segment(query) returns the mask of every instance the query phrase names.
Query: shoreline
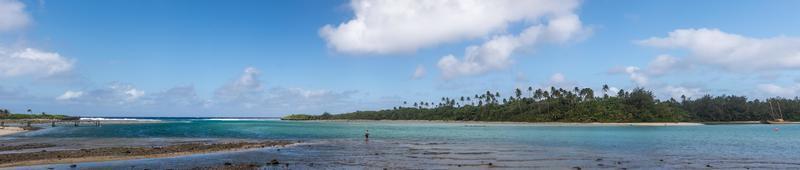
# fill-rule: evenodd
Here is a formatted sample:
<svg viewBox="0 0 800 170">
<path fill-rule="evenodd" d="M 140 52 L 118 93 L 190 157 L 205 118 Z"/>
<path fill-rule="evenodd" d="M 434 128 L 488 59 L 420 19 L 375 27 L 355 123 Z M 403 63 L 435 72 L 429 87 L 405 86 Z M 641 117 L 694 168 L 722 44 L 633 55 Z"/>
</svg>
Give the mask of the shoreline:
<svg viewBox="0 0 800 170">
<path fill-rule="evenodd" d="M 468 124 L 495 125 L 519 125 L 542 126 L 691 126 L 714 125 L 744 125 L 765 124 L 760 121 L 732 121 L 710 122 L 524 122 L 502 121 L 473 121 L 451 120 L 377 120 L 355 119 L 350 120 L 346 119 L 330 119 L 326 120 L 281 120 L 284 121 L 313 122 L 375 122 L 398 123 L 435 123 Z M 800 124 L 800 122 L 785 122 L 774 125 L 787 124 Z"/>
<path fill-rule="evenodd" d="M 4 136 L 11 135 L 19 133 L 28 132 L 28 130 L 23 129 L 25 128 L 17 127 L 13 127 L 8 126 L 4 127 L 0 127 L 0 137 Z"/>
<path fill-rule="evenodd" d="M 361 120 L 363 119 L 355 120 L 335 119 L 337 120 L 284 120 L 287 121 L 292 121 L 323 122 L 375 122 L 398 123 L 441 123 L 464 124 L 496 125 L 520 125 L 543 126 L 695 126 L 708 125 L 704 122 L 631 122 L 627 123 L 619 122 L 519 122 L 497 121 L 471 121 L 449 120 Z M 757 122 L 744 122 L 738 124 L 760 124 Z"/>
<path fill-rule="evenodd" d="M 297 143 L 286 141 L 243 142 L 221 143 L 214 143 L 198 142 L 178 144 L 163 146 L 139 147 L 109 147 L 85 149 L 58 150 L 54 151 L 29 152 L 0 154 L 0 168 L 40 165 L 72 163 L 95 162 L 141 159 L 173 157 L 200 154 L 240 151 L 250 149 L 273 147 L 284 147 L 292 145 Z"/>
</svg>

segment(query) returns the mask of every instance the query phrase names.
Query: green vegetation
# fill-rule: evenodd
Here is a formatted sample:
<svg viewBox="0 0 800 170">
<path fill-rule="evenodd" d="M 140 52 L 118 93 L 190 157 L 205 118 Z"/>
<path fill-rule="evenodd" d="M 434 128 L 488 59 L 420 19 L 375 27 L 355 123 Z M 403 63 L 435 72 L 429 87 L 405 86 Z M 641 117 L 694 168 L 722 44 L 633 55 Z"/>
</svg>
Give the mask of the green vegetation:
<svg viewBox="0 0 800 170">
<path fill-rule="evenodd" d="M 630 91 L 619 90 L 614 96 L 609 95 L 609 87 L 604 85 L 600 96 L 595 96 L 595 92 L 589 88 L 575 88 L 571 90 L 551 87 L 549 90 L 528 88 L 526 92 L 516 88 L 515 95 L 504 98 L 498 93 L 488 92 L 471 96 L 463 96 L 456 98 L 442 98 L 438 103 L 421 101 L 411 103 L 403 101 L 403 105 L 391 109 L 376 111 L 360 111 L 349 113 L 333 115 L 328 114 L 318 115 L 291 115 L 292 120 L 331 119 L 397 120 L 452 120 L 475 121 L 555 122 L 685 122 L 738 121 L 756 121 L 782 118 L 786 120 L 800 120 L 800 99 L 771 98 L 764 100 L 750 100 L 742 96 L 712 96 L 708 95 L 695 99 L 690 99 L 684 96 L 677 100 L 673 98 L 663 101 L 655 98 L 652 92 L 641 88 L 637 88 Z"/>
<path fill-rule="evenodd" d="M 43 112 L 40 114 L 19 114 L 11 113 L 9 110 L 5 109 L 0 109 L 0 119 L 66 119 L 71 117 L 64 115 L 59 115 L 47 114 Z M 29 108 L 28 112 L 31 112 Z"/>
</svg>

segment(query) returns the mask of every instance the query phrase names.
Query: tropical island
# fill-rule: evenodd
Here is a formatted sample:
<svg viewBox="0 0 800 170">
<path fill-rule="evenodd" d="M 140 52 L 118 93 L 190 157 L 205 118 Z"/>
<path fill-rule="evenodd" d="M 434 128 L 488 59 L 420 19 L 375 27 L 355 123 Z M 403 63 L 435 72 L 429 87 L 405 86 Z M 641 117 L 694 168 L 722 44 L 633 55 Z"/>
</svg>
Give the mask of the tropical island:
<svg viewBox="0 0 800 170">
<path fill-rule="evenodd" d="M 601 96 L 596 96 L 593 89 L 576 87 L 572 89 L 567 89 L 552 87 L 548 89 L 534 89 L 530 86 L 527 90 L 515 89 L 514 96 L 501 96 L 499 92 L 486 91 L 485 93 L 452 98 L 444 97 L 438 102 L 423 101 L 413 102 L 404 101 L 402 105 L 390 109 L 374 111 L 359 111 L 348 113 L 336 114 L 324 113 L 319 115 L 295 114 L 284 117 L 283 120 L 436 120 L 459 121 L 496 121 L 519 122 L 677 122 L 710 122 L 796 120 L 800 117 L 800 98 L 789 99 L 776 97 L 762 100 L 758 99 L 749 100 L 746 96 L 727 95 L 715 96 L 707 95 L 694 99 L 682 95 L 679 99 L 671 98 L 667 100 L 661 100 L 656 98 L 652 91 L 641 88 L 636 88 L 630 91 L 620 90 L 609 96 L 609 85 L 603 85 Z"/>
</svg>

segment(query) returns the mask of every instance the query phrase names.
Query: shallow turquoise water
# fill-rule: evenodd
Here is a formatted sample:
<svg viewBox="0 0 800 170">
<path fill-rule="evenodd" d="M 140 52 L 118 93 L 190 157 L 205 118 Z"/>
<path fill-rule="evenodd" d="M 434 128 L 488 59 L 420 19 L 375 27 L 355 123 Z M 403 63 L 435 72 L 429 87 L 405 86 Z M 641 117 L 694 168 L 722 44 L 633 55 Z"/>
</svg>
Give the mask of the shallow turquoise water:
<svg viewBox="0 0 800 170">
<path fill-rule="evenodd" d="M 277 155 L 296 162 L 311 161 L 330 167 L 375 167 L 413 168 L 428 167 L 448 168 L 472 164 L 481 166 L 487 162 L 494 162 L 494 168 L 568 168 L 574 166 L 609 168 L 659 168 L 668 169 L 701 168 L 712 163 L 716 167 L 743 168 L 800 168 L 800 125 L 720 125 L 653 127 L 631 126 L 548 126 L 533 124 L 422 123 L 416 122 L 315 122 L 266 120 L 250 121 L 180 120 L 163 123 L 106 125 L 99 127 L 60 127 L 18 135 L 15 139 L 44 139 L 77 138 L 98 139 L 111 138 L 150 139 L 263 139 L 302 140 L 309 145 L 288 149 Z M 235 157 L 248 162 L 248 154 L 278 154 L 261 152 L 255 153 L 243 153 L 239 155 L 216 156 L 220 158 Z M 152 160 L 151 164 L 161 161 L 174 161 L 170 164 L 180 164 L 181 159 L 200 159 L 195 157 Z M 367 128 L 370 132 L 370 143 L 364 142 L 363 135 Z M 104 168 L 109 164 L 88 164 Z M 146 162 L 136 162 L 136 164 L 149 164 Z"/>
</svg>

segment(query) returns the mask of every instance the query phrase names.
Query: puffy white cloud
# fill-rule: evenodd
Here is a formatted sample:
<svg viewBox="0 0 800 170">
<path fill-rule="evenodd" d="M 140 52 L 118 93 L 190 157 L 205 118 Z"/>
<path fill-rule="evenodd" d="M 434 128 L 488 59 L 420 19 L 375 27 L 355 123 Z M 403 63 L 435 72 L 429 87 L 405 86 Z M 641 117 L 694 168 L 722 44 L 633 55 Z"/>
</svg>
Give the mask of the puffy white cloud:
<svg viewBox="0 0 800 170">
<path fill-rule="evenodd" d="M 84 92 L 80 91 L 76 91 L 68 90 L 63 94 L 57 97 L 56 99 L 59 100 L 70 100 L 78 98 L 84 95 Z"/>
<path fill-rule="evenodd" d="M 699 29 L 680 29 L 670 32 L 667 37 L 654 37 L 637 42 L 642 45 L 668 49 L 681 49 L 688 50 L 691 54 L 690 59 L 688 64 L 701 64 L 720 68 L 731 71 L 756 71 L 763 70 L 796 69 L 800 69 L 800 38 L 792 37 L 780 36 L 768 38 L 756 38 L 723 32 L 717 29 L 712 29 L 703 28 Z"/>
<path fill-rule="evenodd" d="M 765 93 L 772 96 L 791 97 L 797 96 L 798 89 L 799 91 L 800 89 L 800 84 L 797 84 L 789 86 L 781 86 L 774 84 L 758 84 L 757 87 L 758 91 Z"/>
<path fill-rule="evenodd" d="M 116 105 L 130 106 L 130 105 L 142 103 L 145 96 L 145 91 L 138 89 L 132 85 L 120 83 L 112 83 L 108 85 L 100 88 L 88 90 L 69 90 L 56 98 L 56 100 L 82 104 L 99 106 Z"/>
<path fill-rule="evenodd" d="M 669 55 L 659 55 L 652 61 L 651 61 L 646 70 L 647 74 L 657 76 L 665 74 L 677 68 L 683 67 L 681 66 L 683 65 L 679 65 L 681 61 L 680 59 L 673 57 Z"/>
<path fill-rule="evenodd" d="M 511 55 L 520 48 L 532 46 L 539 43 L 546 42 L 561 43 L 576 39 L 582 38 L 589 31 L 583 27 L 578 16 L 571 13 L 553 16 L 546 25 L 542 24 L 531 26 L 522 31 L 519 35 L 500 35 L 496 36 L 479 46 L 469 46 L 465 50 L 463 59 L 459 59 L 451 54 L 445 56 L 440 59 L 437 66 L 442 70 L 442 74 L 445 79 L 461 76 L 476 75 L 495 70 L 500 70 L 506 68 L 512 63 Z"/>
<path fill-rule="evenodd" d="M 0 0 L 0 32 L 9 31 L 22 28 L 29 24 L 31 19 L 25 10 L 25 4 L 22 3 L 16 0 Z"/>
<path fill-rule="evenodd" d="M 648 81 L 648 76 L 643 73 L 642 73 L 640 68 L 633 66 L 629 66 L 624 69 L 624 72 L 629 75 L 630 79 L 638 86 L 643 86 L 647 85 Z"/>
<path fill-rule="evenodd" d="M 681 96 L 684 96 L 688 98 L 696 98 L 701 96 L 704 94 L 700 88 L 694 88 L 679 86 L 675 86 L 669 85 L 663 88 L 663 90 L 671 97 L 675 99 L 681 99 Z"/>
<path fill-rule="evenodd" d="M 566 89 L 574 87 L 578 84 L 576 82 L 568 80 L 562 73 L 554 73 L 554 74 L 550 76 L 546 84 L 547 87 L 544 88 L 548 88 L 551 87 L 564 88 Z"/>
<path fill-rule="evenodd" d="M 420 79 L 424 77 L 426 73 L 426 70 L 424 66 L 420 65 L 418 65 L 415 70 L 412 76 L 412 79 Z"/>
<path fill-rule="evenodd" d="M 258 69 L 251 67 L 247 67 L 244 71 L 240 77 L 234 81 L 227 84 L 220 88 L 215 91 L 215 100 L 222 102 L 230 102 L 239 103 L 248 107 L 253 107 L 256 103 L 260 103 L 260 101 L 263 97 L 264 90 L 261 83 L 262 83 L 259 78 L 261 73 Z"/>
<path fill-rule="evenodd" d="M 27 75 L 38 76 L 50 76 L 71 71 L 73 68 L 74 60 L 63 57 L 57 53 L 47 52 L 29 48 L 12 52 L 8 52 L 0 49 L 0 77 L 10 77 Z"/>
<path fill-rule="evenodd" d="M 354 53 L 375 53 L 379 54 L 414 51 L 420 48 L 433 46 L 444 43 L 477 38 L 504 31 L 511 24 L 519 22 L 539 22 L 541 17 L 554 15 L 561 16 L 568 16 L 580 3 L 576 0 L 559 1 L 539 0 L 495 0 L 491 1 L 475 0 L 439 0 L 435 1 L 421 0 L 395 1 L 389 0 L 352 0 L 349 7 L 354 11 L 354 19 L 335 25 L 326 25 L 320 29 L 320 34 L 327 42 L 329 47 L 339 52 Z M 553 27 L 559 29 L 552 38 L 562 40 L 569 29 L 576 29 L 569 23 L 554 22 Z"/>
<path fill-rule="evenodd" d="M 549 82 L 553 84 L 564 83 L 566 80 L 565 76 L 563 74 L 559 73 L 556 73 L 552 75 L 551 76 L 549 80 Z"/>
</svg>

